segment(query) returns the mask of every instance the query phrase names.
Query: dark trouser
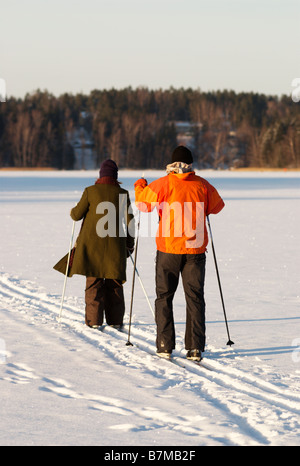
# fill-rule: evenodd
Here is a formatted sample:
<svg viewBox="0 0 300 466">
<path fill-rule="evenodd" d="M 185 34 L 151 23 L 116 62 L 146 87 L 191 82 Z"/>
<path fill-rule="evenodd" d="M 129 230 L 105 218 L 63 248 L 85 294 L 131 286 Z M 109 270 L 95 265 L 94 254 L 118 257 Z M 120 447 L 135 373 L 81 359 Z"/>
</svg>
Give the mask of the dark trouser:
<svg viewBox="0 0 300 466">
<path fill-rule="evenodd" d="M 197 349 L 204 352 L 205 344 L 205 307 L 204 292 L 205 270 L 206 259 L 205 254 L 173 254 L 157 251 L 156 272 L 156 290 L 157 298 L 155 303 L 155 307 L 157 330 L 157 348 L 159 352 L 165 350 L 170 351 L 175 348 L 175 330 L 173 312 L 173 299 L 178 285 L 180 273 L 181 274 L 186 300 L 186 323 L 185 344 L 186 350 Z"/>
<path fill-rule="evenodd" d="M 85 323 L 89 326 L 99 326 L 103 324 L 104 312 L 105 312 L 106 321 L 108 325 L 122 325 L 125 311 L 125 304 L 124 300 L 123 287 L 120 281 L 109 279 L 103 279 L 91 277 L 87 277 L 85 295 L 86 308 Z"/>
</svg>

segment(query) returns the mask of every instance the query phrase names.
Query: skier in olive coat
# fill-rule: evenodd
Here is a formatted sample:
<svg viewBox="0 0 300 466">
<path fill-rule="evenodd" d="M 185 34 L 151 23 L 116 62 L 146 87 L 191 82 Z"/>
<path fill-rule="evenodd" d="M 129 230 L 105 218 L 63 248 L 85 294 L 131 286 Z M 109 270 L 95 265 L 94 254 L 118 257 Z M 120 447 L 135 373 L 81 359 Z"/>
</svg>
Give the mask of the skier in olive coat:
<svg viewBox="0 0 300 466">
<path fill-rule="evenodd" d="M 134 246 L 134 217 L 131 211 L 131 206 L 128 191 L 121 188 L 118 180 L 118 168 L 114 161 L 106 160 L 100 167 L 100 177 L 93 186 L 86 187 L 78 204 L 72 209 L 70 214 L 73 220 L 78 221 L 83 219 L 81 229 L 74 248 L 68 274 L 69 278 L 75 274 L 87 276 L 85 293 L 86 309 L 85 324 L 94 328 L 102 325 L 104 310 L 107 324 L 115 326 L 122 326 L 125 308 L 123 289 L 123 284 L 126 280 L 126 268 L 129 251 L 132 253 Z M 67 255 L 53 267 L 57 270 L 65 274 Z"/>
</svg>

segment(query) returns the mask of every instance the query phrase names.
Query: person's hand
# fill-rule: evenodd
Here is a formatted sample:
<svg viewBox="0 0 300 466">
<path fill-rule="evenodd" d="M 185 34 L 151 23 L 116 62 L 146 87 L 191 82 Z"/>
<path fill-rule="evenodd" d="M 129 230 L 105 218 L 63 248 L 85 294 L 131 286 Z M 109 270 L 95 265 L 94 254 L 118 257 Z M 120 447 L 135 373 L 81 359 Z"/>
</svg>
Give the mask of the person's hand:
<svg viewBox="0 0 300 466">
<path fill-rule="evenodd" d="M 127 258 L 131 256 L 129 255 L 133 255 L 134 250 L 134 246 L 133 248 L 128 248 L 127 246 Z"/>
<path fill-rule="evenodd" d="M 138 180 L 137 180 L 134 185 L 135 188 L 139 186 L 143 188 L 144 189 L 148 184 L 147 180 L 143 178 L 142 178 Z"/>
</svg>

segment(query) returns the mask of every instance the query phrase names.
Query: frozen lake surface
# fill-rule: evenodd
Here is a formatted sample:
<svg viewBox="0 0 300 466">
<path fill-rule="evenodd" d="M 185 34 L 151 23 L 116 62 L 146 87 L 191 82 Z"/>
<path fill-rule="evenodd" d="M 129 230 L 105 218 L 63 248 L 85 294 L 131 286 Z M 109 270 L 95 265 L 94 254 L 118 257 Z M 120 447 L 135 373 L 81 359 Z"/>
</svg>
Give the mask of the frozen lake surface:
<svg viewBox="0 0 300 466">
<path fill-rule="evenodd" d="M 185 368 L 155 357 L 155 324 L 139 283 L 135 286 L 134 315 L 132 333 L 133 348 L 125 346 L 127 335 L 107 328 L 101 333 L 84 327 L 84 277 L 77 276 L 68 280 L 62 324 L 57 322 L 64 277 L 51 268 L 68 250 L 72 225 L 68 212 L 78 201 L 84 188 L 94 183 L 98 172 L 28 172 L 2 171 L 0 175 L 1 260 L 0 269 L 1 330 L 0 335 L 0 379 L 1 387 L 0 445 L 138 445 L 161 446 L 235 445 L 299 445 L 300 431 L 300 240 L 300 172 L 197 172 L 217 188 L 226 205 L 222 212 L 211 220 L 231 337 L 236 344 L 229 349 L 211 248 L 208 245 L 206 287 L 207 319 L 207 348 L 204 361 L 211 370 L 188 363 Z M 155 297 L 154 276 L 156 247 L 155 238 L 147 236 L 148 217 L 141 215 L 141 235 L 138 256 L 138 270 L 153 306 Z M 185 303 L 181 284 L 175 297 L 174 308 L 177 336 L 177 356 L 184 356 Z M 119 177 L 134 202 L 133 184 L 142 174 L 132 171 L 119 171 Z M 125 286 L 126 305 L 129 310 L 133 266 L 128 261 L 128 280 Z M 145 176 L 149 182 L 165 173 L 160 171 L 146 171 Z M 157 218 L 154 212 L 150 220 L 156 225 Z"/>
</svg>

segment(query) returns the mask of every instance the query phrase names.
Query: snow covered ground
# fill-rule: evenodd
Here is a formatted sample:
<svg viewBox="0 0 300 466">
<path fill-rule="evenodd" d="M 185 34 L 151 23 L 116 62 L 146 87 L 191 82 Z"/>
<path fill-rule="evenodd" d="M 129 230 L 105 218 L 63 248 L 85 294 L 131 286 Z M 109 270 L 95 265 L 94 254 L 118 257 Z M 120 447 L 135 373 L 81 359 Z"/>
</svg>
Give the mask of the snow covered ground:
<svg viewBox="0 0 300 466">
<path fill-rule="evenodd" d="M 207 347 L 204 360 L 206 367 L 199 367 L 192 363 L 184 363 L 185 367 L 158 359 L 155 355 L 155 323 L 138 280 L 135 287 L 134 316 L 131 337 L 133 347 L 126 346 L 127 335 L 109 328 L 100 332 L 84 326 L 84 278 L 77 276 L 68 280 L 62 323 L 57 322 L 64 277 L 51 268 L 67 252 L 72 228 L 69 212 L 78 200 L 84 187 L 94 183 L 98 172 L 6 172 L 0 172 L 0 216 L 1 220 L 0 263 L 0 376 L 1 396 L 0 419 L 0 445 L 91 445 L 114 446 L 197 446 L 300 445 L 300 271 L 300 172 L 267 173 L 201 172 L 203 176 L 216 186 L 226 203 L 225 209 L 211 220 L 231 337 L 236 344 L 230 348 L 226 345 L 227 337 L 211 248 L 208 246 L 206 289 L 207 315 Z M 137 268 L 152 303 L 155 299 L 154 278 L 155 238 L 147 236 L 148 218 L 143 215 Z M 177 334 L 177 356 L 184 355 L 185 302 L 180 285 L 174 303 Z M 133 182 L 142 175 L 137 172 L 120 172 L 120 179 L 134 201 Z M 128 261 L 128 280 L 125 286 L 127 312 L 130 304 L 132 264 Z M 144 174 L 149 181 L 164 173 L 151 171 Z M 154 213 L 152 223 L 158 222 Z"/>
</svg>

